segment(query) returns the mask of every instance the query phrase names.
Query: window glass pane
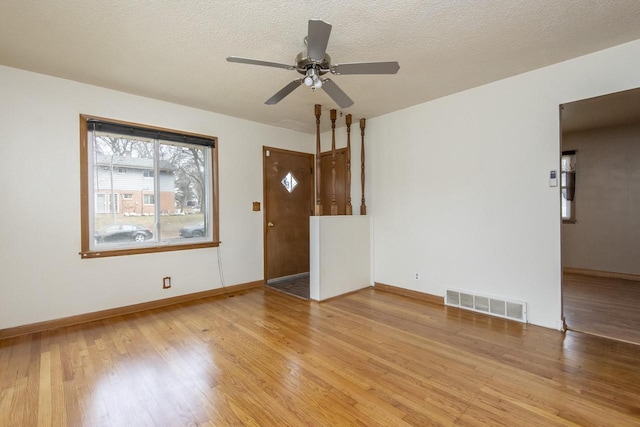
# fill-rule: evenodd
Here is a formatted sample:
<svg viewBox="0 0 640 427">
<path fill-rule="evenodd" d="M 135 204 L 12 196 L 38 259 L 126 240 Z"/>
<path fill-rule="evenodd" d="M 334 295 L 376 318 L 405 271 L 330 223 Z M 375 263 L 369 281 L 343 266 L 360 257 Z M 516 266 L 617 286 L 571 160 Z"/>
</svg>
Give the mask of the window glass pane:
<svg viewBox="0 0 640 427">
<path fill-rule="evenodd" d="M 281 183 L 289 193 L 292 193 L 298 184 L 298 182 L 291 172 L 288 172 L 286 176 L 282 179 Z"/>
<path fill-rule="evenodd" d="M 96 205 L 95 212 L 98 213 L 105 213 L 107 212 L 106 207 L 106 195 L 101 193 L 97 193 L 95 201 L 96 201 Z"/>
<path fill-rule="evenodd" d="M 92 139 L 93 147 L 94 192 L 96 199 L 96 209 L 93 220 L 94 238 L 94 249 L 132 245 L 137 246 L 146 242 L 153 242 L 155 225 L 154 204 L 155 185 L 153 175 L 146 177 L 145 172 L 153 172 L 154 162 L 155 144 L 150 141 L 133 139 L 126 137 L 95 132 Z"/>
<path fill-rule="evenodd" d="M 208 203 L 206 196 L 209 191 L 206 178 L 207 163 L 210 156 L 210 149 L 206 147 L 181 145 L 172 143 L 160 142 L 159 149 L 160 189 L 161 193 L 160 212 L 160 240 L 185 239 L 194 239 L 210 237 L 206 225 L 205 214 Z"/>
<path fill-rule="evenodd" d="M 108 211 L 117 213 L 119 212 L 118 205 L 119 207 L 118 200 L 118 195 L 117 193 L 115 194 L 109 194 L 109 207 Z"/>
<path fill-rule="evenodd" d="M 572 213 L 571 209 L 572 205 L 572 202 L 567 200 L 563 195 L 561 198 L 561 205 L 562 219 L 567 220 L 573 219 L 572 218 Z"/>
</svg>

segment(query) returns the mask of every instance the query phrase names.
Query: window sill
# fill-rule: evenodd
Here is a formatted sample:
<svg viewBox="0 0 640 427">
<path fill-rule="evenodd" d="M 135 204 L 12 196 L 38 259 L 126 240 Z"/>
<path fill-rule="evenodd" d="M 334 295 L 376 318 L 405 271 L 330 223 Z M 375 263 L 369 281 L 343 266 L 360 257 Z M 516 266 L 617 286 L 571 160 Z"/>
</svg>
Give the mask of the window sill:
<svg viewBox="0 0 640 427">
<path fill-rule="evenodd" d="M 121 249 L 111 250 L 89 251 L 78 252 L 82 259 L 100 258 L 129 255 L 144 254 L 162 252 L 207 248 L 217 247 L 221 244 L 218 240 L 217 242 L 210 242 L 190 244 L 172 245 L 148 247 L 136 249 Z"/>
</svg>

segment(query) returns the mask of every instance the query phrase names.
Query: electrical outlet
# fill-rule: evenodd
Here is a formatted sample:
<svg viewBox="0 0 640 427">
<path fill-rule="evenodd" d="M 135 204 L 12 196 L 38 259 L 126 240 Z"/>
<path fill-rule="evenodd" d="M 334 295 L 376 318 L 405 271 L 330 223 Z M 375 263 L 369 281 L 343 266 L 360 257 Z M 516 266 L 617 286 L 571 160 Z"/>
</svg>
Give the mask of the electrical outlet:
<svg viewBox="0 0 640 427">
<path fill-rule="evenodd" d="M 414 280 L 418 281 L 419 279 L 420 281 L 420 275 L 417 271 L 415 274 L 414 272 Z"/>
<path fill-rule="evenodd" d="M 169 276 L 165 276 L 167 277 L 163 277 L 163 289 L 166 289 L 171 288 L 171 277 Z"/>
</svg>

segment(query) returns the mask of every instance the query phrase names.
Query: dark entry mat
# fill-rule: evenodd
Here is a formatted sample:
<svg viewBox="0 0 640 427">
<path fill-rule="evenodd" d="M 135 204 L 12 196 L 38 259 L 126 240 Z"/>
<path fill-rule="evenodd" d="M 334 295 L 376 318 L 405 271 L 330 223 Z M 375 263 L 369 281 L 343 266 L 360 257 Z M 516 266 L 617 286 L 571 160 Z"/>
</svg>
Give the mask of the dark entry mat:
<svg viewBox="0 0 640 427">
<path fill-rule="evenodd" d="M 304 299 L 309 299 L 310 295 L 309 275 L 305 275 L 289 279 L 280 280 L 272 282 L 267 283 L 268 287 L 287 293 Z"/>
</svg>

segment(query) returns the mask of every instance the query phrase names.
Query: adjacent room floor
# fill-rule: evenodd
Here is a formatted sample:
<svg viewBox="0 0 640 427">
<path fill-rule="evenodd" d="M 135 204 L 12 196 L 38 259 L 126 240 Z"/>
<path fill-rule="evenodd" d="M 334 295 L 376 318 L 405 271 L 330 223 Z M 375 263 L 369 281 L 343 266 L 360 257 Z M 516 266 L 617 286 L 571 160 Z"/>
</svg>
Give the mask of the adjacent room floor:
<svg viewBox="0 0 640 427">
<path fill-rule="evenodd" d="M 572 330 L 579 331 L 630 342 L 640 345 L 640 282 L 630 280 L 606 278 L 577 274 L 564 274 L 563 279 L 563 310 L 567 325 Z"/>
</svg>

